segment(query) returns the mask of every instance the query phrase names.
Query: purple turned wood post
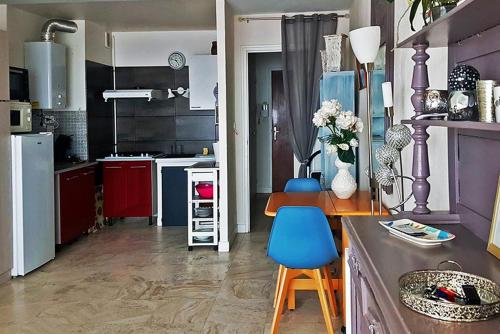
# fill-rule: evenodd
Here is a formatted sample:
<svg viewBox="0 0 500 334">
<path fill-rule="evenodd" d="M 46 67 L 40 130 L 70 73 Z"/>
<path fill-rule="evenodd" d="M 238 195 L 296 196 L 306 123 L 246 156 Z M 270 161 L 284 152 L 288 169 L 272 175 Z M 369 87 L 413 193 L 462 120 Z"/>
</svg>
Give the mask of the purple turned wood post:
<svg viewBox="0 0 500 334">
<path fill-rule="evenodd" d="M 414 214 L 427 214 L 431 212 L 427 206 L 430 189 L 430 185 L 427 179 L 430 175 L 429 166 L 427 140 L 429 136 L 427 132 L 427 126 L 413 125 L 414 131 L 412 137 L 414 140 L 412 175 L 415 180 L 412 185 L 413 195 L 414 193 L 416 207 L 412 210 Z M 413 46 L 415 53 L 412 58 L 415 63 L 414 68 L 411 88 L 416 92 L 412 95 L 411 99 L 415 112 L 415 116 L 423 114 L 423 96 L 425 91 L 429 86 L 428 74 L 426 62 L 430 56 L 425 52 L 429 44 L 417 44 Z"/>
</svg>

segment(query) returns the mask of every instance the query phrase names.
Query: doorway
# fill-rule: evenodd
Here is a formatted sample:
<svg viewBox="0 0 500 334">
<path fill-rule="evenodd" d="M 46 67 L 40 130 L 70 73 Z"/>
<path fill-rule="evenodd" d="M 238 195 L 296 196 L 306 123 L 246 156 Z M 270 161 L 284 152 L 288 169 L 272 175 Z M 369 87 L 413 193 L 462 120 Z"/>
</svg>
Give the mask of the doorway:
<svg viewBox="0 0 500 334">
<path fill-rule="evenodd" d="M 250 214 L 250 230 L 255 231 L 264 231 L 269 229 L 271 225 L 263 214 L 265 205 L 270 192 L 282 191 L 286 181 L 293 176 L 293 154 L 289 140 L 288 127 L 288 120 L 285 108 L 283 81 L 281 67 L 281 53 L 273 52 L 265 53 L 249 53 L 248 57 L 249 137 Z"/>
</svg>

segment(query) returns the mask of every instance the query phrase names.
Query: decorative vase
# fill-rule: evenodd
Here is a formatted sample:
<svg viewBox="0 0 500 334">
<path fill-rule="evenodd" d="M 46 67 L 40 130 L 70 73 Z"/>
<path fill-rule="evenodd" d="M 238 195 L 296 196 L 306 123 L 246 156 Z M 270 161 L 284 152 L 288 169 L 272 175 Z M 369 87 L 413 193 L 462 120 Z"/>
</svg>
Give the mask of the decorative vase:
<svg viewBox="0 0 500 334">
<path fill-rule="evenodd" d="M 427 89 L 424 94 L 424 113 L 429 114 L 440 114 L 448 112 L 448 90 L 441 90 Z"/>
<path fill-rule="evenodd" d="M 492 80 L 478 80 L 476 83 L 476 93 L 478 105 L 479 115 L 479 121 L 482 122 L 491 123 L 495 122 L 495 114 L 494 99 L 493 90 L 500 82 Z"/>
<path fill-rule="evenodd" d="M 478 121 L 479 117 L 476 93 L 477 80 L 480 80 L 480 74 L 474 67 L 462 64 L 455 67 L 450 74 L 448 81 L 449 94 L 448 103 L 448 120 L 455 121 Z"/>
<path fill-rule="evenodd" d="M 343 51 L 345 48 L 345 41 L 342 35 L 324 35 L 326 50 L 326 72 L 336 72 L 341 70 L 343 63 Z"/>
<path fill-rule="evenodd" d="M 456 7 L 456 3 L 454 3 L 450 4 L 437 6 L 431 8 L 432 20 L 435 21 L 441 17 L 445 15 L 449 12 Z"/>
<path fill-rule="evenodd" d="M 337 157 L 334 165 L 338 168 L 338 171 L 332 182 L 331 186 L 332 190 L 339 199 L 348 199 L 353 195 L 357 188 L 357 184 L 355 180 L 349 171 L 349 167 L 353 164 L 343 162 Z"/>
</svg>

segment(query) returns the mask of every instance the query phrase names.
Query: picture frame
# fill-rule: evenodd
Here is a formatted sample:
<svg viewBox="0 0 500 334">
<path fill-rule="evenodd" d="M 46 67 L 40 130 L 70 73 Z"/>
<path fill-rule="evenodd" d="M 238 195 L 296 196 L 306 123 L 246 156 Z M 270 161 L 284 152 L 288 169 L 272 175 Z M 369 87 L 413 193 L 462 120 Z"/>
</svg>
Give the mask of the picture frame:
<svg viewBox="0 0 500 334">
<path fill-rule="evenodd" d="M 493 213 L 488 243 L 487 247 L 487 251 L 496 257 L 500 260 L 500 175 L 498 180 L 496 196 Z"/>
</svg>

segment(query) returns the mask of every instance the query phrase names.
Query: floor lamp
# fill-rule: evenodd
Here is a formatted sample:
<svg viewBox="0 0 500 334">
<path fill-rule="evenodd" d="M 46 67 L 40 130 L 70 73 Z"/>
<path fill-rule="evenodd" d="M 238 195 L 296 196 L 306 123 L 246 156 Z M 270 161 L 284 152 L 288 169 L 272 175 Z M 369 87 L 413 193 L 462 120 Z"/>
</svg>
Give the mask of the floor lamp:
<svg viewBox="0 0 500 334">
<path fill-rule="evenodd" d="M 371 83 L 372 73 L 374 66 L 374 62 L 377 56 L 380 45 L 381 32 L 379 26 L 370 26 L 351 31 L 349 34 L 350 43 L 354 53 L 359 63 L 363 65 L 367 75 L 366 85 L 367 93 L 367 119 L 369 164 L 368 169 L 371 205 L 371 215 L 374 216 L 374 207 L 377 185 L 374 176 L 373 168 L 372 141 L 372 121 L 371 98 Z M 379 215 L 381 215 L 381 211 L 382 199 L 379 191 Z"/>
</svg>

